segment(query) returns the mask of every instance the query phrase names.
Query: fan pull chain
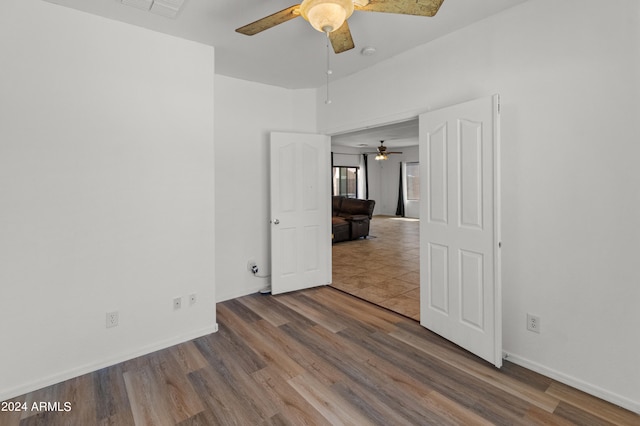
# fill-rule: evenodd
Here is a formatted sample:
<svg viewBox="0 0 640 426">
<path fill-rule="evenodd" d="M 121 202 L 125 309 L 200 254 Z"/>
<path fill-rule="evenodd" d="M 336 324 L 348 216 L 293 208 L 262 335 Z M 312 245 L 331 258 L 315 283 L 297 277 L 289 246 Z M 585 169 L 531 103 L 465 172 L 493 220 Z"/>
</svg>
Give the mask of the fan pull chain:
<svg viewBox="0 0 640 426">
<path fill-rule="evenodd" d="M 326 97 L 325 104 L 331 104 L 329 88 L 330 76 L 332 73 L 332 71 L 330 67 L 330 53 L 329 40 L 330 42 L 329 35 L 329 31 L 327 31 L 326 34 L 326 66 Z"/>
</svg>

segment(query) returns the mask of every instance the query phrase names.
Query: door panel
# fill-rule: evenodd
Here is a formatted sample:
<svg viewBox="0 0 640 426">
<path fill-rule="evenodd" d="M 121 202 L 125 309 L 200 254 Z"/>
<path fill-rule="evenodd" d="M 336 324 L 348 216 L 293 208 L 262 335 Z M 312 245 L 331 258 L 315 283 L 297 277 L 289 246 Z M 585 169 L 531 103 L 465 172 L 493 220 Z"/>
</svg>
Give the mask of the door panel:
<svg viewBox="0 0 640 426">
<path fill-rule="evenodd" d="M 304 270 L 306 272 L 311 272 L 318 271 L 320 267 L 319 261 L 320 255 L 318 249 L 321 245 L 320 241 L 322 238 L 320 227 L 315 225 L 313 226 L 305 226 L 304 229 L 305 253 L 304 257 L 305 261 Z"/>
<path fill-rule="evenodd" d="M 483 141 L 481 135 L 481 123 L 467 121 L 463 120 L 460 124 L 458 145 L 459 161 L 458 169 L 460 174 L 458 194 L 460 194 L 460 225 L 482 229 L 483 174 L 482 173 L 483 160 L 482 156 L 483 150 Z"/>
<path fill-rule="evenodd" d="M 461 297 L 461 320 L 467 324 L 480 330 L 484 330 L 484 308 L 483 303 L 484 281 L 483 283 L 484 275 L 483 268 L 484 260 L 482 254 L 460 249 L 460 273 Z"/>
<path fill-rule="evenodd" d="M 280 271 L 279 276 L 284 277 L 295 275 L 297 268 L 296 266 L 297 262 L 296 250 L 297 234 L 297 230 L 292 227 L 287 228 L 281 227 L 279 231 L 279 236 L 280 242 L 278 246 L 280 255 Z"/>
<path fill-rule="evenodd" d="M 292 167 L 280 167 L 277 174 L 278 178 L 278 184 L 279 194 L 278 192 L 279 207 L 280 211 L 290 213 L 295 210 L 296 201 L 295 198 L 297 194 L 295 186 L 295 176 L 296 170 Z M 295 146 L 292 142 L 279 148 L 278 153 L 278 164 L 286 165 L 295 163 Z"/>
<path fill-rule="evenodd" d="M 429 296 L 427 300 L 430 308 L 436 310 L 445 315 L 448 315 L 449 309 L 448 268 L 448 247 L 437 244 L 428 243 L 428 264 L 426 269 L 420 269 L 428 271 L 429 275 L 429 279 L 427 282 L 428 289 L 427 293 Z"/>
<path fill-rule="evenodd" d="M 420 115 L 420 152 L 421 176 L 426 176 L 427 182 L 422 188 L 421 198 L 427 201 L 421 207 L 420 235 L 422 247 L 426 248 L 421 256 L 421 324 L 499 367 L 502 363 L 501 293 L 499 239 L 499 114 L 498 105 L 499 99 L 496 95 Z"/>
<path fill-rule="evenodd" d="M 426 198 L 427 202 L 429 215 L 428 216 L 430 222 L 438 222 L 446 224 L 448 219 L 448 202 L 447 198 L 448 194 L 447 185 L 448 168 L 447 145 L 447 129 L 445 125 L 435 129 L 426 142 L 429 160 L 428 193 Z M 420 174 L 423 175 L 423 169 Z"/>
<path fill-rule="evenodd" d="M 330 283 L 331 269 L 330 154 L 330 140 L 328 136 L 321 135 L 274 132 L 270 138 L 271 166 L 271 249 L 272 293 L 276 294 Z"/>
<path fill-rule="evenodd" d="M 326 179 L 320 175 L 318 160 L 318 148 L 315 149 L 306 144 L 301 147 L 302 153 L 302 170 L 303 188 L 312 188 L 318 185 L 321 179 Z M 303 190 L 303 211 L 317 211 L 319 208 L 319 204 L 320 200 L 317 191 L 309 190 Z M 323 170 L 329 168 L 330 165 L 323 167 Z"/>
</svg>

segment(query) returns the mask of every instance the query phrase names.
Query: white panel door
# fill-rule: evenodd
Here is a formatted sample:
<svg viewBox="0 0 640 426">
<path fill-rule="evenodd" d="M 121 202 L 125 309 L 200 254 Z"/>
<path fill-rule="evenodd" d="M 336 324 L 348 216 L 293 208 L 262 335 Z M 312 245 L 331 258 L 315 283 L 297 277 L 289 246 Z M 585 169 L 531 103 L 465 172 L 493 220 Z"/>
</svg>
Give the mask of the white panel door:
<svg viewBox="0 0 640 426">
<path fill-rule="evenodd" d="M 324 135 L 272 132 L 270 138 L 271 238 L 271 251 L 272 295 L 331 283 L 331 246 L 330 161 L 330 138 Z"/>
<path fill-rule="evenodd" d="M 422 178 L 421 192 L 420 229 L 421 248 L 420 313 L 422 325 L 499 367 L 502 365 L 502 351 L 499 189 L 499 97 L 495 95 L 420 115 L 420 174 Z"/>
</svg>

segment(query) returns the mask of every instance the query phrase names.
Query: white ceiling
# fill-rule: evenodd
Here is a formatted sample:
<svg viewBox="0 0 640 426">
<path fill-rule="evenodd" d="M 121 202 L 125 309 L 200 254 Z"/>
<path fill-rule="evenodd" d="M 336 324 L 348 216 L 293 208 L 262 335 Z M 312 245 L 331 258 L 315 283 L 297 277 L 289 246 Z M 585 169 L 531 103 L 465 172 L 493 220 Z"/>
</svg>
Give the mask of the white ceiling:
<svg viewBox="0 0 640 426">
<path fill-rule="evenodd" d="M 186 0 L 176 19 L 168 18 L 122 4 L 120 0 L 45 0 L 50 2 L 183 38 L 215 46 L 216 73 L 246 80 L 295 89 L 321 87 L 326 82 L 326 37 L 312 28 L 303 18 L 297 18 L 251 37 L 236 33 L 234 29 L 295 4 L 295 0 Z M 331 53 L 332 78 L 336 79 L 356 72 L 374 64 L 521 3 L 527 0 L 445 0 L 437 15 L 432 18 L 380 13 L 356 12 L 348 19 L 356 48 L 338 55 Z M 364 56 L 359 53 L 366 46 L 374 46 L 378 52 L 373 56 Z"/>
<path fill-rule="evenodd" d="M 331 141 L 333 147 L 338 147 L 343 146 L 362 149 L 360 151 L 374 151 L 381 141 L 384 141 L 384 145 L 388 148 L 397 148 L 418 145 L 418 119 L 408 121 L 357 131 L 339 135 L 332 136 Z"/>
</svg>

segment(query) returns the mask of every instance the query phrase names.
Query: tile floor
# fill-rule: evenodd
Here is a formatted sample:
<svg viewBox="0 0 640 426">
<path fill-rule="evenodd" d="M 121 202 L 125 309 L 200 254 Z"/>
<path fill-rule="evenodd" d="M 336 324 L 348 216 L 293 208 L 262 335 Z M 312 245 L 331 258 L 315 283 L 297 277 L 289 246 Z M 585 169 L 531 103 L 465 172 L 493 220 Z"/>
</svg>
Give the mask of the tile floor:
<svg viewBox="0 0 640 426">
<path fill-rule="evenodd" d="M 333 261 L 333 287 L 419 321 L 419 220 L 388 216 L 374 216 L 370 228 L 370 236 L 365 240 L 346 241 L 334 244 L 332 249 Z"/>
</svg>

